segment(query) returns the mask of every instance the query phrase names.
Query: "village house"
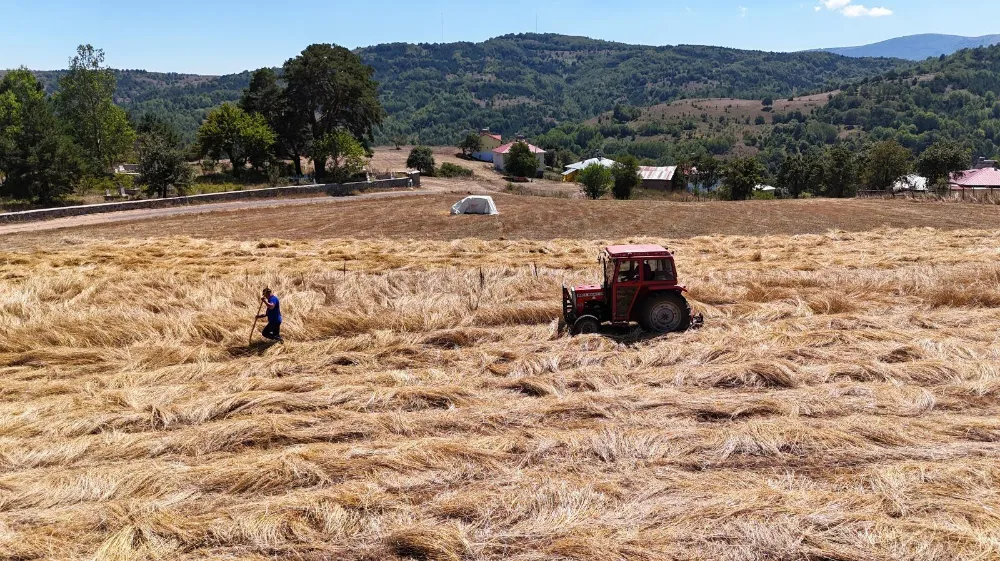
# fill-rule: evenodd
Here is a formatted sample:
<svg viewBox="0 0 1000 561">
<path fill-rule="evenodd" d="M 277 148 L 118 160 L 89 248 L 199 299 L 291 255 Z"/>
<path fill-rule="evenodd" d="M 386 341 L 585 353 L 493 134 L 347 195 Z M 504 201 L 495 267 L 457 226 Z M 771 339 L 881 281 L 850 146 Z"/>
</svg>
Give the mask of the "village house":
<svg viewBox="0 0 1000 561">
<path fill-rule="evenodd" d="M 609 168 L 613 167 L 616 163 L 615 161 L 605 158 L 593 158 L 567 165 L 564 172 L 562 174 L 563 182 L 576 182 L 579 172 L 592 165 L 600 165 Z"/>
<path fill-rule="evenodd" d="M 537 172 L 540 176 L 545 170 L 544 158 L 546 151 L 530 144 L 526 143 L 523 138 L 519 136 L 517 140 L 499 147 L 493 150 L 493 162 L 496 171 L 501 172 L 505 171 L 506 164 L 505 157 L 513 146 L 518 142 L 525 142 L 528 146 L 532 153 L 535 154 L 538 161 L 538 167 Z"/>
<path fill-rule="evenodd" d="M 979 169 L 973 169 L 955 173 L 951 176 L 949 184 L 950 190 L 958 196 L 963 196 L 966 192 L 985 191 L 992 191 L 1000 188 L 1000 171 L 992 167 L 987 167 Z"/>
<path fill-rule="evenodd" d="M 471 154 L 474 159 L 487 162 L 493 162 L 493 151 L 498 148 L 503 144 L 501 134 L 493 133 L 487 128 L 479 130 L 480 150 Z"/>
<path fill-rule="evenodd" d="M 654 166 L 640 166 L 639 170 L 639 174 L 642 179 L 641 187 L 645 189 L 668 190 L 673 189 L 673 180 L 678 166 L 652 167 Z"/>
</svg>

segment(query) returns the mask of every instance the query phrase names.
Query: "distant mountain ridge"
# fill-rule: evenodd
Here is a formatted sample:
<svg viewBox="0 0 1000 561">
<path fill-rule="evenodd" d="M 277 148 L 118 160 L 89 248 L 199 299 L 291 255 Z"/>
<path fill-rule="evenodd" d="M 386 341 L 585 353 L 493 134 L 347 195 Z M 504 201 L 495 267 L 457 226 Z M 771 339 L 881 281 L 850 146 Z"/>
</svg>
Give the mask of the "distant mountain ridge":
<svg viewBox="0 0 1000 561">
<path fill-rule="evenodd" d="M 895 38 L 880 42 L 861 46 L 836 48 L 818 49 L 820 51 L 856 58 L 869 57 L 881 57 L 920 61 L 932 57 L 938 57 L 942 55 L 950 55 L 964 49 L 976 48 L 1000 44 L 1000 34 L 973 37 L 939 34 L 920 34 Z"/>
</svg>

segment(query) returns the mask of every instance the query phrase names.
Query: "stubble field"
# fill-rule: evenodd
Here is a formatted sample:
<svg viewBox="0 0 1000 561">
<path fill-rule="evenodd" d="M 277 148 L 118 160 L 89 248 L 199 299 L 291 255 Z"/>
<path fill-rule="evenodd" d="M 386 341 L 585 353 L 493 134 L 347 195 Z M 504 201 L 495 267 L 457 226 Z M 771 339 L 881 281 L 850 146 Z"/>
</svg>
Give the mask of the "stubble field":
<svg viewBox="0 0 1000 561">
<path fill-rule="evenodd" d="M 695 308 L 707 315 L 704 329 L 651 340 L 628 330 L 570 339 L 556 335 L 559 285 L 595 279 L 597 250 L 609 241 L 358 240 L 247 241 L 177 237 L 100 239 L 74 234 L 5 242 L 0 261 L 0 557 L 8 559 L 180 560 L 195 559 L 562 559 L 891 560 L 991 559 L 1000 556 L 1000 406 L 1000 358 L 996 349 L 1000 315 L 1000 231 L 881 230 L 763 237 L 715 236 L 648 240 L 672 247 Z M 282 298 L 287 344 L 246 346 L 257 295 L 267 284 Z"/>
</svg>

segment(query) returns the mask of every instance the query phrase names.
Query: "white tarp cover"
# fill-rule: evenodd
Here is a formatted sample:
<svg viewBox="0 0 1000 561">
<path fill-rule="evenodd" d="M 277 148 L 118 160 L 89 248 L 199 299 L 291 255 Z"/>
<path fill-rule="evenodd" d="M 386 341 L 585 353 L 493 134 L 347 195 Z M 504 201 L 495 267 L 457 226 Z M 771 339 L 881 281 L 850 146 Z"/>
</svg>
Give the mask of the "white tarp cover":
<svg viewBox="0 0 1000 561">
<path fill-rule="evenodd" d="M 469 196 L 456 203 L 451 209 L 451 214 L 455 215 L 462 214 L 498 215 L 499 213 L 491 196 Z"/>
</svg>

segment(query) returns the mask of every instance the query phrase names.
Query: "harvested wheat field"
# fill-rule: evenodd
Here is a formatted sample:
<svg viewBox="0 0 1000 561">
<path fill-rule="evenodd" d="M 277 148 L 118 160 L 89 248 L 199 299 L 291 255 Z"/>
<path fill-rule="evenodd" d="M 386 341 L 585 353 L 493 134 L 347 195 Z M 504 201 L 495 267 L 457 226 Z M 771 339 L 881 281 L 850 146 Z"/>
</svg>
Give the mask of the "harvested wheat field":
<svg viewBox="0 0 1000 561">
<path fill-rule="evenodd" d="M 183 238 L 103 240 L 69 236 L 0 252 L 0 557 L 7 559 L 182 560 L 570 559 L 889 560 L 997 559 L 1000 555 L 1000 358 L 996 347 L 1000 322 L 1000 231 L 884 230 L 754 238 L 721 236 L 650 240 L 673 247 L 696 309 L 707 315 L 704 329 L 650 340 L 630 331 L 567 339 L 555 333 L 560 283 L 593 280 L 600 241 L 231 241 Z M 286 345 L 246 347 L 256 296 L 266 283 L 282 298 Z"/>
</svg>

